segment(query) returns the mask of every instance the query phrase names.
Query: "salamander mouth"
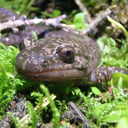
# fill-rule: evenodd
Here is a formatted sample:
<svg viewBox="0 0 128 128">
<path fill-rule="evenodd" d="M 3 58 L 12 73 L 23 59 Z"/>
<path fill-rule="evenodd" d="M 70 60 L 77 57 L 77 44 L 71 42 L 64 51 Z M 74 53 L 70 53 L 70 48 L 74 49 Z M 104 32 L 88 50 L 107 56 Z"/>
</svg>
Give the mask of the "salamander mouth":
<svg viewBox="0 0 128 128">
<path fill-rule="evenodd" d="M 19 74 L 20 74 L 27 79 L 35 81 L 59 81 L 57 82 L 62 81 L 66 80 L 66 81 L 74 79 L 80 79 L 85 76 L 85 74 L 82 70 L 76 69 L 67 69 L 69 70 L 65 69 L 62 69 L 58 70 L 53 70 L 47 71 L 37 72 L 33 72 L 21 70 L 17 70 Z"/>
</svg>

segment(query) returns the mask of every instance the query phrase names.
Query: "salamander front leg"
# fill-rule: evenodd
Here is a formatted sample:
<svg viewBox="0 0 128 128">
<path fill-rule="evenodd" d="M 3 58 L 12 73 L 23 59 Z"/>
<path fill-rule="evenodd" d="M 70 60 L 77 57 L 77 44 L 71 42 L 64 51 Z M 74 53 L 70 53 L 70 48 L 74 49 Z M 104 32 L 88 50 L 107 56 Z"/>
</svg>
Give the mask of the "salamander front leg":
<svg viewBox="0 0 128 128">
<path fill-rule="evenodd" d="M 128 74 L 128 70 L 126 69 L 121 68 L 116 66 L 115 67 L 113 66 L 102 66 L 104 67 L 99 67 L 92 72 L 90 76 L 90 82 L 97 83 L 102 83 L 107 82 L 111 80 L 112 74 L 117 72 L 126 74 L 127 76 Z"/>
</svg>

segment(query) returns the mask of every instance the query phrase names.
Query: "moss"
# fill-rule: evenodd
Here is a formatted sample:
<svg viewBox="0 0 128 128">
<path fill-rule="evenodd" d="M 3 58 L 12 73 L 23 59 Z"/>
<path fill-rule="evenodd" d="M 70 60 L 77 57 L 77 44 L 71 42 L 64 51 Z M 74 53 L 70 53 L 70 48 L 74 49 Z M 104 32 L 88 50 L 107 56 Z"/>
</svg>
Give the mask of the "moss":
<svg viewBox="0 0 128 128">
<path fill-rule="evenodd" d="M 4 46 L 1 42 L 0 45 L 0 109 L 1 107 L 0 112 L 0 114 L 3 114 L 4 110 L 7 106 L 10 101 L 12 100 L 14 95 L 15 95 L 16 91 L 16 86 L 18 85 L 22 85 L 22 83 L 20 79 L 16 77 L 18 76 L 16 71 L 15 70 L 14 64 L 15 62 L 15 58 L 17 54 L 20 51 L 15 48 L 16 47 L 10 46 L 8 47 Z"/>
</svg>

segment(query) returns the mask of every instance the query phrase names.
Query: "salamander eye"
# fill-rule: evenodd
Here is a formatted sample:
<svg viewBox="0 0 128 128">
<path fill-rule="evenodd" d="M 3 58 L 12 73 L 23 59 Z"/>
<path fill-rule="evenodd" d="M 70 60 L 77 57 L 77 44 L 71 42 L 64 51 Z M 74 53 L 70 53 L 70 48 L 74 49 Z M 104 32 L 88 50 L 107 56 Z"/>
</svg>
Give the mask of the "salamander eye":
<svg viewBox="0 0 128 128">
<path fill-rule="evenodd" d="M 74 50 L 71 46 L 64 46 L 66 47 L 61 47 L 57 49 L 57 52 L 61 60 L 66 63 L 70 63 L 74 62 L 75 55 Z"/>
</svg>

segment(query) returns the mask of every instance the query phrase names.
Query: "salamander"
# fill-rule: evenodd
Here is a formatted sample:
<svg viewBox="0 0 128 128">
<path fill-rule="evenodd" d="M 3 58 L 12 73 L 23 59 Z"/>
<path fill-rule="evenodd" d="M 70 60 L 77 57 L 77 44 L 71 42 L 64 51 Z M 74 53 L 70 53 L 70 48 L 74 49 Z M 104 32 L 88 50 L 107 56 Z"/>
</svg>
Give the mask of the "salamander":
<svg viewBox="0 0 128 128">
<path fill-rule="evenodd" d="M 63 31 L 63 30 L 46 32 L 48 31 L 49 31 L 49 27 L 37 25 L 33 25 L 35 26 L 25 26 L 24 30 L 20 31 L 16 34 L 12 33 L 8 34 L 8 36 L 0 38 L 0 41 L 7 45 L 18 43 L 22 41 L 24 38 L 24 41 L 20 44 L 21 46 L 20 48 L 21 52 L 17 55 L 15 63 L 16 68 L 19 74 L 30 80 L 43 81 L 59 81 L 57 82 L 64 81 L 77 80 L 88 79 L 88 82 L 94 83 L 98 83 L 106 80 L 110 80 L 111 79 L 111 75 L 115 72 L 119 72 L 123 73 L 128 74 L 128 71 L 117 67 L 98 67 L 100 63 L 101 53 L 99 48 L 96 42 L 92 39 L 87 36 L 74 34 L 66 32 Z M 10 17 L 14 17 L 16 19 L 20 18 L 20 16 L 15 14 L 15 13 L 8 11 L 2 8 L 0 8 L 1 21 L 0 22 L 6 22 L 8 21 Z M 41 39 L 37 40 L 37 41 L 31 38 L 26 37 L 28 36 L 32 36 L 32 31 L 36 31 L 39 36 L 41 33 L 47 31 L 45 32 L 47 33 L 42 36 L 45 38 Z"/>
<path fill-rule="evenodd" d="M 43 39 L 35 40 L 31 38 L 25 38 L 23 42 L 21 44 L 21 51 L 17 56 L 15 61 L 15 65 L 17 70 L 19 74 L 26 78 L 30 80 L 41 81 L 54 81 L 58 82 L 73 81 L 80 81 L 83 79 L 87 79 L 87 82 L 94 83 L 100 83 L 104 81 L 109 80 L 111 79 L 111 75 L 115 72 L 119 72 L 123 73 L 128 74 L 128 70 L 122 69 L 118 67 L 105 67 L 105 66 L 97 68 L 100 62 L 101 54 L 99 47 L 96 42 L 92 39 L 86 36 L 70 35 L 65 34 L 63 36 L 58 34 L 58 35 L 52 37 L 48 37 Z"/>
</svg>

